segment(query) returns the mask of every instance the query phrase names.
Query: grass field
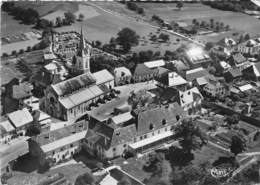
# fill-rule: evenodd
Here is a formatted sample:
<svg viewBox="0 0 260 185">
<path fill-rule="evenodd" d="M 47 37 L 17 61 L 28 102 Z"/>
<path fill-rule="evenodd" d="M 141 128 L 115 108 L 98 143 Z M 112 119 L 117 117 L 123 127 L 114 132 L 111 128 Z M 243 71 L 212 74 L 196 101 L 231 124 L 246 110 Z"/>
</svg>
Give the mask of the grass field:
<svg viewBox="0 0 260 185">
<path fill-rule="evenodd" d="M 84 35 L 85 33 L 86 38 L 90 41 L 100 40 L 103 44 L 108 43 L 111 37 L 116 37 L 118 32 L 123 28 L 128 27 L 134 30 L 141 37 L 145 36 L 147 39 L 150 32 L 154 33 L 158 30 L 146 24 L 130 19 L 125 16 L 120 16 L 114 15 L 96 8 L 97 7 L 90 7 L 99 13 L 99 15 L 85 20 L 81 23 L 76 23 L 70 26 L 63 27 L 55 29 L 58 31 L 67 31 L 74 30 L 79 31 L 81 26 L 83 25 Z M 183 43 L 187 43 L 185 41 L 177 43 L 175 42 L 178 37 L 173 35 L 170 35 L 171 42 L 176 44 L 167 45 L 165 44 L 158 45 L 148 42 L 146 46 L 140 45 L 133 48 L 133 51 L 147 50 L 149 49 L 155 51 L 161 51 L 161 53 L 164 53 L 164 50 L 174 50 L 178 47 Z"/>
<path fill-rule="evenodd" d="M 33 30 L 32 27 L 32 25 L 28 25 L 20 24 L 18 20 L 13 19 L 13 17 L 9 15 L 5 12 L 1 11 L 1 37 L 4 37 L 8 35 L 18 34 L 26 32 L 29 32 Z"/>
</svg>

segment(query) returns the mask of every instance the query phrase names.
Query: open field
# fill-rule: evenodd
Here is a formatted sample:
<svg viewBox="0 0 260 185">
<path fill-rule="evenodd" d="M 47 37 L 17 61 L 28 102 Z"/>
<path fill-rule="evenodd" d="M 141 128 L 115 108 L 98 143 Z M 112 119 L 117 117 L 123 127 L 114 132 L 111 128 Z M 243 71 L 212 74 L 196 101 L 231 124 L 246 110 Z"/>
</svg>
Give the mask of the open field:
<svg viewBox="0 0 260 185">
<path fill-rule="evenodd" d="M 57 2 L 47 1 L 39 1 L 35 2 L 31 1 L 18 1 L 14 3 L 16 4 L 15 5 L 25 8 L 32 8 L 38 11 L 38 12 L 40 16 L 44 16 L 50 13 L 54 12 L 58 10 L 66 11 L 70 11 L 73 13 L 77 11 L 78 9 L 78 3 L 71 2 L 67 1 L 68 2 L 61 1 Z"/>
<path fill-rule="evenodd" d="M 116 34 L 123 28 L 128 27 L 134 30 L 141 37 L 145 36 L 147 40 L 149 35 L 151 31 L 154 35 L 156 33 L 157 29 L 141 22 L 137 22 L 136 20 L 130 19 L 124 16 L 117 16 L 96 8 L 97 7 L 90 7 L 99 13 L 99 15 L 85 20 L 81 23 L 76 23 L 70 26 L 63 27 L 55 29 L 58 31 L 67 31 L 74 30 L 79 31 L 83 24 L 84 33 L 87 39 L 91 42 L 91 41 L 100 40 L 103 44 L 109 42 L 112 37 L 116 37 Z M 171 44 L 170 45 L 162 44 L 158 46 L 155 44 L 151 44 L 149 41 L 145 46 L 141 45 L 133 48 L 133 51 L 147 50 L 149 49 L 155 51 L 160 50 L 163 54 L 164 50 L 173 50 L 179 47 L 182 43 L 186 43 L 186 41 L 182 41 L 178 43 L 175 41 L 178 37 L 174 35 L 170 35 L 170 41 L 177 44 Z"/>
<path fill-rule="evenodd" d="M 218 10 L 202 4 L 194 3 L 185 3 L 183 9 L 179 11 L 176 8 L 176 3 L 143 3 L 136 3 L 145 9 L 146 17 L 151 18 L 155 14 L 167 21 L 174 21 L 183 20 L 188 22 L 188 23 L 192 21 L 192 19 L 203 20 L 208 20 L 208 21 L 212 18 L 225 24 L 229 24 L 232 27 L 239 31 L 247 32 L 251 34 L 255 34 L 259 33 L 260 27 L 260 22 L 256 19 L 248 15 L 241 13 L 237 13 L 229 11 L 224 11 Z"/>
<path fill-rule="evenodd" d="M 33 28 L 32 30 L 33 25 L 28 25 L 20 24 L 18 20 L 13 19 L 13 17 L 9 15 L 5 12 L 1 11 L 1 37 L 4 37 L 8 35 L 20 34 L 25 32 L 29 32 L 33 30 Z"/>
</svg>

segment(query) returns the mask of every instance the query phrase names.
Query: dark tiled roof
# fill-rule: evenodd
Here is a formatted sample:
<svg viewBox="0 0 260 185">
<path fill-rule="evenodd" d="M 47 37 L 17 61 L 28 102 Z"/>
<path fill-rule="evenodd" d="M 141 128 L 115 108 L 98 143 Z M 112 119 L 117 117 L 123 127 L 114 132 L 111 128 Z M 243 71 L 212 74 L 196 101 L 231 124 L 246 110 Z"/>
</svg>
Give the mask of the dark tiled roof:
<svg viewBox="0 0 260 185">
<path fill-rule="evenodd" d="M 135 124 L 132 124 L 128 126 L 115 129 L 114 132 L 111 143 L 111 147 L 121 144 L 123 144 L 131 141 L 136 135 L 136 128 Z"/>
<path fill-rule="evenodd" d="M 155 71 L 147 67 L 146 65 L 142 64 L 138 64 L 135 69 L 134 75 L 139 76 L 147 75 L 150 74 L 154 74 L 155 72 Z"/>
<path fill-rule="evenodd" d="M 174 103 L 169 105 L 168 108 L 165 106 L 163 106 L 149 110 L 141 112 L 138 114 L 138 118 L 137 129 L 138 135 L 142 135 L 152 131 L 150 127 L 151 123 L 153 126 L 153 130 L 157 130 L 163 127 L 165 127 L 165 125 L 163 125 L 164 119 L 168 125 L 174 125 L 177 121 L 177 117 L 180 116 L 180 117 L 184 115 L 184 111 L 183 110 L 178 103 Z"/>
<path fill-rule="evenodd" d="M 31 77 L 30 81 L 33 82 L 37 82 L 45 86 L 47 86 L 51 84 L 52 84 L 52 75 L 47 71 L 38 71 L 35 75 Z"/>
<path fill-rule="evenodd" d="M 53 86 L 54 90 L 56 91 L 58 95 L 62 96 L 63 95 L 70 94 L 70 93 L 78 90 L 85 87 L 90 86 L 96 83 L 96 81 L 92 75 L 90 74 L 92 73 L 85 73 L 85 74 L 77 76 L 73 78 L 69 79 L 65 81 L 63 81 L 54 85 Z"/>
<path fill-rule="evenodd" d="M 121 181 L 123 179 L 129 179 L 131 185 L 142 185 L 144 184 L 140 182 L 135 179 L 134 179 L 127 174 L 123 172 L 123 171 L 116 168 L 114 168 L 110 170 L 109 173 L 112 177 L 118 181 Z"/>
<path fill-rule="evenodd" d="M 225 73 L 229 73 L 233 76 L 231 77 L 238 77 L 242 76 L 242 74 L 240 70 L 236 68 L 231 68 L 230 70 Z"/>
<path fill-rule="evenodd" d="M 178 95 L 178 91 L 176 89 L 172 88 L 167 88 L 167 90 L 166 88 L 160 96 L 160 101 L 162 102 L 167 101 L 171 101 L 169 102 L 176 100 L 176 99 Z"/>
<path fill-rule="evenodd" d="M 210 74 L 208 72 L 206 69 L 204 69 L 190 73 L 187 74 L 186 72 L 186 80 L 191 82 L 192 81 L 195 79 L 200 78 L 198 77 L 202 77 Z"/>
</svg>

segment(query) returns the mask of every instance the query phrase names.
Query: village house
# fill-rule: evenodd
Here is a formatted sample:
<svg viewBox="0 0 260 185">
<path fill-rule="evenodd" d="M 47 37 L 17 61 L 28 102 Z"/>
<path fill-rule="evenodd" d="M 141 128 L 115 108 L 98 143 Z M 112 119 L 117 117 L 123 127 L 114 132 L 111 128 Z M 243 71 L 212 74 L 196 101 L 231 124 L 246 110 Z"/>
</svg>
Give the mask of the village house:
<svg viewBox="0 0 260 185">
<path fill-rule="evenodd" d="M 186 71 L 186 75 L 185 77 L 188 82 L 191 82 L 196 79 L 200 77 L 202 77 L 210 74 L 209 73 L 209 72 L 205 69 L 201 67 L 198 68 L 197 68 L 190 70 Z"/>
<path fill-rule="evenodd" d="M 29 152 L 29 148 L 28 141 L 26 141 L 30 138 L 26 136 L 22 136 L 11 140 L 5 143 L 1 143 L 0 146 L 0 150 L 1 156 L 0 154 L 1 173 L 1 177 L 5 174 L 9 175 L 12 174 L 12 170 L 14 162 L 20 157 L 28 153 Z"/>
<path fill-rule="evenodd" d="M 247 67 L 249 64 L 250 66 L 250 64 L 244 56 L 240 53 L 233 53 L 229 59 L 228 60 L 229 63 L 233 68 L 237 68 L 241 70 L 241 71 Z"/>
<path fill-rule="evenodd" d="M 218 50 L 221 51 L 227 56 L 230 56 L 234 49 L 234 48 L 237 44 L 235 40 L 231 38 L 226 37 L 222 39 L 216 44 L 219 46 L 220 46 L 222 50 Z"/>
<path fill-rule="evenodd" d="M 229 63 L 228 65 L 228 63 L 224 61 L 220 61 L 219 64 L 220 64 L 220 68 L 223 73 L 227 72 L 231 67 Z"/>
<path fill-rule="evenodd" d="M 208 78 L 207 81 L 206 85 L 203 87 L 203 91 L 208 95 L 214 97 L 223 97 L 225 96 L 227 92 L 227 88 L 224 83 L 223 80 L 215 78 L 216 79 L 210 78 Z"/>
<path fill-rule="evenodd" d="M 135 153 L 141 152 L 145 150 L 151 149 L 163 143 L 172 139 L 173 133 L 172 129 L 176 124 L 180 122 L 182 118 L 185 114 L 181 107 L 176 103 L 170 105 L 152 108 L 141 108 L 134 111 L 130 114 L 129 112 L 122 115 L 115 116 L 106 122 L 90 122 L 89 129 L 86 138 L 84 147 L 87 151 L 93 155 L 97 156 L 102 159 L 109 159 L 125 155 L 125 153 L 130 151 Z"/>
<path fill-rule="evenodd" d="M 164 74 L 159 77 L 158 77 L 154 79 L 158 82 L 157 85 L 162 88 L 174 87 L 178 89 L 185 89 L 185 88 L 188 83 L 187 81 L 178 74 L 175 72 L 169 72 Z"/>
<path fill-rule="evenodd" d="M 18 110 L 14 112 L 7 114 L 7 117 L 10 122 L 14 127 L 17 134 L 22 136 L 25 135 L 27 127 L 33 122 L 33 118 L 31 114 L 28 110 L 27 108 L 23 108 L 22 110 Z"/>
<path fill-rule="evenodd" d="M 12 98 L 18 101 L 19 103 L 19 108 L 23 108 L 23 101 L 26 99 L 31 97 L 32 95 L 33 86 L 30 83 L 26 82 L 21 83 L 21 81 L 18 85 L 14 85 L 12 89 Z"/>
<path fill-rule="evenodd" d="M 115 86 L 126 85 L 124 84 L 129 84 L 131 83 L 132 75 L 130 70 L 125 67 L 118 67 L 114 69 L 114 70 Z"/>
<path fill-rule="evenodd" d="M 224 75 L 223 75 L 227 83 L 228 82 L 233 82 L 235 80 L 240 80 L 242 77 L 242 72 L 237 68 L 230 68 L 229 70 L 224 73 Z"/>
<path fill-rule="evenodd" d="M 203 98 L 203 97 L 199 91 L 198 88 L 194 87 L 190 89 L 185 91 L 184 92 L 180 91 L 179 92 L 178 102 L 185 112 L 187 112 L 188 115 L 196 114 L 200 114 L 201 112 L 201 105 Z"/>
<path fill-rule="evenodd" d="M 134 72 L 133 77 L 134 82 L 143 82 L 153 80 L 156 75 L 157 71 L 156 69 L 154 70 L 149 68 L 144 64 L 137 64 L 137 65 Z"/>
<path fill-rule="evenodd" d="M 80 75 L 50 86 L 45 90 L 45 95 L 40 101 L 40 109 L 44 111 L 48 114 L 56 118 L 64 120 L 69 120 L 74 119 L 86 113 L 87 110 L 89 110 L 91 105 L 96 103 L 100 99 L 104 98 L 104 96 L 110 93 L 110 91 L 106 84 L 114 84 L 113 80 L 111 81 L 101 83 L 101 81 L 99 85 L 95 84 L 98 80 L 94 78 L 94 77 L 90 72 Z"/>
<path fill-rule="evenodd" d="M 185 64 L 184 61 L 180 60 L 174 60 L 166 62 L 166 68 L 172 71 L 177 70 L 179 72 L 186 71 L 190 69 L 188 64 Z"/>
<path fill-rule="evenodd" d="M 257 39 L 251 39 L 237 45 L 236 47 L 236 51 L 241 52 L 239 53 L 247 54 L 251 56 L 259 54 L 260 50 L 260 38 L 255 38 Z"/>
<path fill-rule="evenodd" d="M 207 68 L 212 61 L 209 55 L 203 51 L 199 51 L 201 50 L 198 48 L 192 48 L 192 49 L 185 51 L 187 52 L 183 55 L 181 60 L 188 64 L 189 65 L 191 69 L 200 67 Z"/>
<path fill-rule="evenodd" d="M 104 85 L 108 88 L 110 89 L 114 88 L 114 76 L 107 70 L 106 69 L 93 73 L 92 74 L 93 76 L 96 80 L 96 85 Z"/>
<path fill-rule="evenodd" d="M 247 79 L 255 81 L 260 81 L 260 62 L 256 62 L 258 63 L 254 63 L 250 66 L 246 68 L 242 71 L 244 77 Z"/>
<path fill-rule="evenodd" d="M 86 130 L 79 132 L 62 138 L 41 146 L 41 148 L 47 158 L 49 158 L 53 159 L 55 163 L 59 162 L 59 161 L 71 158 L 74 154 L 80 151 L 81 149 L 82 144 L 87 132 Z"/>
<path fill-rule="evenodd" d="M 11 124 L 9 120 L 7 119 L 2 118 L 1 122 L 0 123 L 0 143 L 6 142 L 11 140 L 12 136 L 15 132 L 15 127 Z"/>
</svg>

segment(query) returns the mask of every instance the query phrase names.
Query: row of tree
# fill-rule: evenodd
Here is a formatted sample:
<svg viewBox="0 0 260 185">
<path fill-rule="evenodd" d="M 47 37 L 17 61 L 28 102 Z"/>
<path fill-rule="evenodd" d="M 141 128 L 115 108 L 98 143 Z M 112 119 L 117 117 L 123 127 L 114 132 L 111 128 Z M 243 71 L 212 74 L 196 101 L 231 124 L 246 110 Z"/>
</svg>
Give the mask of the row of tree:
<svg viewBox="0 0 260 185">
<path fill-rule="evenodd" d="M 144 9 L 142 7 L 138 7 L 138 5 L 136 3 L 129 1 L 126 3 L 127 8 L 130 10 L 135 11 L 139 14 L 144 14 Z"/>
<path fill-rule="evenodd" d="M 37 11 L 31 8 L 26 9 L 18 6 L 15 6 L 14 2 L 4 2 L 1 7 L 2 10 L 9 13 L 9 14 L 13 15 L 15 19 L 20 20 L 25 24 L 35 24 L 39 19 L 39 15 Z"/>
<path fill-rule="evenodd" d="M 250 1 L 246 0 L 241 0 L 243 1 L 203 1 L 203 4 L 211 6 L 213 8 L 219 9 L 221 10 L 228 11 L 243 12 L 245 10 L 260 10 L 260 7 L 258 7 L 255 5 Z"/>
<path fill-rule="evenodd" d="M 205 21 L 198 21 L 197 19 L 193 19 L 192 22 L 192 24 L 196 27 L 194 28 L 199 29 L 203 28 L 206 29 L 210 29 L 216 32 L 224 31 L 228 31 L 230 30 L 230 26 L 229 25 L 225 25 L 223 22 L 215 21 L 214 19 L 210 19 L 210 21 L 209 22 Z"/>
</svg>

